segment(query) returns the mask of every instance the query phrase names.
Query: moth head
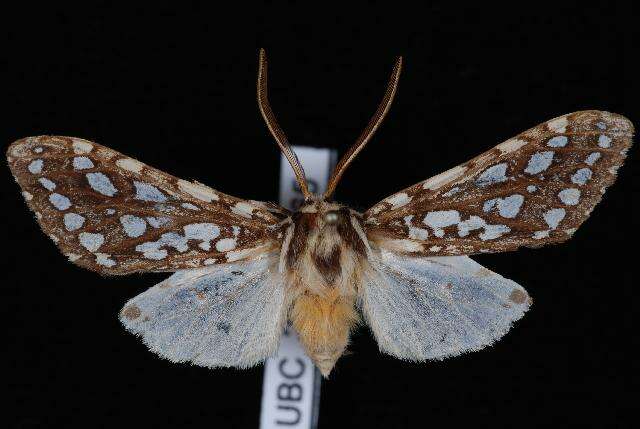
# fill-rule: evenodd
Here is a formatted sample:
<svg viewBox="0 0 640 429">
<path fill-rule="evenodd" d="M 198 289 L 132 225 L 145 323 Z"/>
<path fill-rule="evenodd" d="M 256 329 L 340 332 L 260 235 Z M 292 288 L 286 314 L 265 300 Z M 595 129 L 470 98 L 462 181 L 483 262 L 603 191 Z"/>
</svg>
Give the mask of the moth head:
<svg viewBox="0 0 640 429">
<path fill-rule="evenodd" d="M 337 227 L 341 223 L 348 222 L 349 216 L 349 212 L 347 207 L 332 203 L 323 201 L 321 205 L 321 209 L 319 213 L 319 217 L 318 222 L 323 229 L 330 228 L 332 229 Z"/>
<path fill-rule="evenodd" d="M 348 208 L 345 206 L 334 202 L 330 202 L 318 197 L 308 200 L 300 207 L 298 211 L 303 214 L 309 214 L 316 218 L 319 227 L 329 226 L 337 224 L 344 216 L 348 216 Z"/>
<path fill-rule="evenodd" d="M 325 224 L 329 225 L 333 225 L 337 224 L 340 218 L 340 213 L 337 211 L 332 211 L 334 210 L 326 212 L 323 216 L 323 220 Z"/>
<path fill-rule="evenodd" d="M 269 130 L 293 169 L 298 184 L 307 202 L 314 200 L 315 196 L 309 191 L 304 170 L 294 151 L 289 144 L 286 136 L 277 122 L 269 103 L 267 93 L 267 62 L 265 50 L 261 48 L 259 56 L 259 67 L 257 85 L 257 97 L 260 110 Z M 384 97 L 364 130 L 355 142 L 341 159 L 334 170 L 322 199 L 326 201 L 330 199 L 345 170 L 368 142 L 382 122 L 389 110 L 397 89 L 400 74 L 402 66 L 402 57 L 397 57 Z"/>
<path fill-rule="evenodd" d="M 316 231 L 324 233 L 329 233 L 334 232 L 343 225 L 350 222 L 350 211 L 348 207 L 337 203 L 326 201 L 318 197 L 305 202 L 299 209 L 297 213 L 294 217 L 294 221 L 304 222 L 308 231 Z"/>
</svg>

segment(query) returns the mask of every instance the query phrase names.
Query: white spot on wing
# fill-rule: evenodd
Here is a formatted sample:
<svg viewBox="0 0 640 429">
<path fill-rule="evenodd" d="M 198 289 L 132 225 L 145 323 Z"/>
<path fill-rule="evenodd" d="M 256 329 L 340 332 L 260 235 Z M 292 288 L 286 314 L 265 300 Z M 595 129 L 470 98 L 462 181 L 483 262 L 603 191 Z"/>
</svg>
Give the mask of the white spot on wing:
<svg viewBox="0 0 640 429">
<path fill-rule="evenodd" d="M 169 220 L 168 218 L 160 217 L 146 217 L 147 222 L 153 227 L 155 228 L 159 228 L 168 222 Z"/>
<path fill-rule="evenodd" d="M 74 231 L 82 227 L 85 221 L 84 217 L 78 214 L 74 213 L 65 213 L 63 221 L 64 219 L 65 228 L 69 231 Z"/>
<path fill-rule="evenodd" d="M 497 147 L 501 152 L 503 154 L 511 153 L 519 149 L 527 144 L 527 141 L 515 138 L 514 138 L 501 143 Z"/>
<path fill-rule="evenodd" d="M 533 236 L 534 239 L 541 239 L 549 237 L 549 230 L 543 230 L 541 231 L 536 231 Z"/>
<path fill-rule="evenodd" d="M 193 204 L 187 203 L 183 203 L 180 205 L 184 208 L 192 210 L 198 211 L 201 209 Z"/>
<path fill-rule="evenodd" d="M 611 145 L 611 138 L 603 134 L 604 135 L 600 135 L 598 139 L 598 146 L 602 147 L 603 148 L 609 148 Z"/>
<path fill-rule="evenodd" d="M 146 229 L 146 224 L 145 220 L 139 217 L 131 215 L 124 215 L 120 217 L 120 221 L 127 236 L 134 238 L 143 235 Z"/>
<path fill-rule="evenodd" d="M 476 180 L 476 184 L 479 186 L 485 186 L 506 181 L 507 177 L 505 176 L 507 168 L 507 163 L 501 163 L 488 168 L 482 172 Z"/>
<path fill-rule="evenodd" d="M 104 237 L 102 234 L 83 232 L 79 234 L 79 240 L 81 245 L 90 252 L 94 252 L 98 250 L 104 242 Z"/>
<path fill-rule="evenodd" d="M 411 239 L 425 241 L 428 237 L 428 230 L 411 226 L 409 228 L 409 232 L 408 237 Z"/>
<path fill-rule="evenodd" d="M 483 206 L 483 211 L 488 212 L 494 208 L 497 204 L 498 211 L 501 216 L 505 218 L 515 218 L 519 212 L 522 205 L 524 201 L 524 196 L 518 194 L 514 194 L 503 199 L 501 198 L 497 198 L 486 201 Z"/>
<path fill-rule="evenodd" d="M 593 152 L 585 159 L 585 163 L 591 166 L 601 157 L 601 154 L 598 152 Z"/>
<path fill-rule="evenodd" d="M 538 188 L 534 185 L 528 185 L 527 187 L 527 191 L 530 193 L 534 193 L 537 189 Z"/>
<path fill-rule="evenodd" d="M 252 217 L 252 213 L 255 208 L 252 204 L 246 202 L 240 201 L 235 204 L 235 205 L 231 207 L 232 212 L 247 218 L 251 218 Z"/>
<path fill-rule="evenodd" d="M 142 182 L 134 181 L 134 185 L 136 189 L 136 199 L 144 201 L 159 202 L 163 202 L 167 201 L 167 197 L 159 190 L 155 186 Z"/>
<path fill-rule="evenodd" d="M 456 187 L 451 188 L 450 190 L 445 193 L 442 194 L 443 197 L 449 197 L 459 192 L 460 190 L 460 188 L 456 186 Z"/>
<path fill-rule="evenodd" d="M 225 256 L 226 256 L 227 262 L 232 262 L 240 260 L 248 257 L 261 258 L 265 251 L 268 247 L 268 245 L 262 245 L 257 247 L 240 250 L 236 250 L 227 252 Z"/>
<path fill-rule="evenodd" d="M 405 193 L 398 193 L 384 200 L 388 203 L 392 205 L 391 210 L 395 209 L 403 206 L 407 204 L 411 201 L 412 197 L 410 197 Z"/>
<path fill-rule="evenodd" d="M 88 182 L 92 189 L 99 193 L 110 197 L 114 195 L 118 192 L 110 180 L 107 176 L 100 172 L 96 172 L 92 173 L 87 173 L 86 176 Z"/>
<path fill-rule="evenodd" d="M 569 188 L 563 190 L 558 193 L 558 196 L 563 203 L 567 205 L 574 205 L 578 204 L 580 197 L 581 193 L 579 189 L 575 188 Z"/>
<path fill-rule="evenodd" d="M 160 247 L 169 244 L 163 242 L 163 237 L 170 235 L 172 233 L 167 233 L 162 235 L 161 239 L 157 242 L 147 242 L 136 246 L 136 251 L 141 252 L 145 258 L 155 260 L 160 260 L 165 258 L 169 255 L 166 249 L 161 249 Z"/>
<path fill-rule="evenodd" d="M 549 130 L 554 131 L 552 132 L 562 133 L 566 132 L 566 127 L 568 124 L 567 118 L 565 117 L 560 117 L 548 122 L 547 126 L 548 126 Z"/>
<path fill-rule="evenodd" d="M 116 265 L 116 263 L 114 260 L 110 259 L 111 255 L 103 253 L 95 253 L 96 260 L 96 264 L 108 267 L 112 267 Z"/>
<path fill-rule="evenodd" d="M 592 171 L 588 168 L 582 168 L 575 172 L 571 179 L 573 183 L 580 185 L 584 185 L 592 176 Z"/>
<path fill-rule="evenodd" d="M 453 168 L 426 180 L 423 184 L 423 189 L 432 190 L 437 190 L 442 186 L 453 181 L 458 178 L 467 170 L 467 166 L 457 166 Z"/>
<path fill-rule="evenodd" d="M 566 146 L 568 142 L 568 138 L 565 136 L 556 136 L 552 138 L 547 142 L 547 146 L 552 147 L 562 147 Z"/>
<path fill-rule="evenodd" d="M 225 238 L 218 241 L 215 246 L 216 250 L 220 252 L 224 252 L 232 250 L 236 247 L 236 241 L 238 241 L 234 238 Z"/>
<path fill-rule="evenodd" d="M 544 152 L 538 152 L 532 155 L 529 160 L 527 167 L 524 171 L 529 174 L 537 174 L 541 172 L 546 170 L 551 164 L 553 159 L 554 151 L 546 151 Z"/>
<path fill-rule="evenodd" d="M 458 211 L 454 210 L 448 210 L 444 211 L 433 211 L 426 214 L 423 220 L 424 223 L 432 228 L 436 237 L 444 237 L 444 232 L 443 228 L 457 224 L 460 220 L 460 216 Z"/>
<path fill-rule="evenodd" d="M 39 159 L 38 159 L 31 161 L 31 163 L 27 167 L 30 173 L 35 174 L 40 174 L 42 170 L 43 164 L 43 160 Z"/>
<path fill-rule="evenodd" d="M 185 236 L 188 239 L 201 240 L 201 243 L 199 245 L 200 248 L 207 251 L 210 250 L 210 241 L 218 237 L 220 233 L 219 227 L 211 223 L 200 223 L 196 224 L 190 224 L 184 226 Z"/>
<path fill-rule="evenodd" d="M 22 194 L 25 200 L 27 201 L 31 201 L 33 199 L 33 195 L 30 193 L 26 191 L 23 191 Z"/>
<path fill-rule="evenodd" d="M 161 247 L 173 247 L 179 252 L 183 253 L 189 249 L 188 240 L 198 240 L 202 241 L 198 245 L 202 250 L 209 251 L 211 247 L 211 241 L 219 236 L 220 230 L 218 226 L 211 223 L 198 223 L 183 226 L 184 236 L 174 232 L 165 233 L 156 241 L 146 242 L 136 246 L 136 251 L 143 253 L 145 258 L 157 260 L 164 259 L 168 254 L 167 250 Z"/>
<path fill-rule="evenodd" d="M 216 201 L 219 200 L 219 196 L 212 190 L 206 186 L 198 183 L 193 183 L 180 179 L 177 184 L 179 189 L 200 200 L 206 202 Z"/>
<path fill-rule="evenodd" d="M 477 216 L 470 216 L 470 219 L 458 223 L 458 235 L 461 237 L 466 237 L 471 231 L 485 227 L 486 223 L 483 219 Z"/>
<path fill-rule="evenodd" d="M 78 156 L 73 159 L 73 165 L 75 170 L 81 170 L 94 168 L 94 165 L 92 161 L 88 157 L 82 156 Z"/>
<path fill-rule="evenodd" d="M 420 243 L 412 240 L 404 239 L 386 239 L 380 244 L 385 248 L 393 251 L 400 252 L 407 252 L 411 253 L 416 252 L 420 252 L 424 250 L 424 246 Z"/>
<path fill-rule="evenodd" d="M 498 238 L 504 234 L 510 232 L 510 228 L 505 225 L 486 225 L 484 228 L 484 232 L 479 235 L 479 238 L 484 241 Z"/>
<path fill-rule="evenodd" d="M 46 178 L 42 177 L 44 178 L 40 178 L 39 181 L 43 187 L 50 191 L 52 191 L 56 188 L 56 184 L 50 180 Z"/>
<path fill-rule="evenodd" d="M 564 218 L 566 213 L 565 209 L 561 208 L 555 208 L 549 210 L 542 215 L 544 219 L 551 229 L 556 229 L 559 224 Z"/>
<path fill-rule="evenodd" d="M 121 168 L 127 171 L 135 173 L 140 173 L 145 165 L 140 162 L 130 158 L 121 158 L 116 161 L 116 165 Z"/>
<path fill-rule="evenodd" d="M 70 262 L 74 262 L 81 258 L 83 256 L 78 254 L 73 253 L 69 253 L 64 255 L 67 257 Z"/>
<path fill-rule="evenodd" d="M 74 139 L 72 146 L 73 146 L 74 152 L 74 153 L 79 154 L 80 154 L 91 152 L 92 148 L 93 150 L 93 145 L 90 143 L 82 140 L 76 139 Z"/>
<path fill-rule="evenodd" d="M 49 200 L 54 207 L 62 211 L 67 209 L 71 206 L 71 202 L 70 201 L 67 197 L 57 193 L 54 193 L 49 196 Z"/>
</svg>

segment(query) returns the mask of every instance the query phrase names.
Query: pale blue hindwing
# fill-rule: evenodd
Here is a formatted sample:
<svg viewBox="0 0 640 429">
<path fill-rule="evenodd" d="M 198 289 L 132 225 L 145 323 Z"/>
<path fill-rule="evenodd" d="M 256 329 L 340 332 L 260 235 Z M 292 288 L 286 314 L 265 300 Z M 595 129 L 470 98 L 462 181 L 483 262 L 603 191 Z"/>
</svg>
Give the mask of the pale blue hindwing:
<svg viewBox="0 0 640 429">
<path fill-rule="evenodd" d="M 510 328 L 512 323 L 521 318 L 531 304 L 531 300 L 525 290 L 516 283 L 490 271 L 466 256 L 421 258 L 414 258 L 384 252 L 379 259 L 371 262 L 375 269 L 365 272 L 365 280 L 360 294 L 362 311 L 376 338 L 382 351 L 402 359 L 417 361 L 431 359 L 441 359 L 484 348 L 502 337 Z"/>
<path fill-rule="evenodd" d="M 197 365 L 209 367 L 227 367 L 231 366 L 244 368 L 256 365 L 275 352 L 285 325 L 288 306 L 282 280 L 272 256 L 255 261 L 218 265 L 198 269 L 178 271 L 169 278 L 129 301 L 120 314 L 120 319 L 128 330 L 140 336 L 149 348 L 161 356 L 175 362 L 191 362 Z"/>
</svg>

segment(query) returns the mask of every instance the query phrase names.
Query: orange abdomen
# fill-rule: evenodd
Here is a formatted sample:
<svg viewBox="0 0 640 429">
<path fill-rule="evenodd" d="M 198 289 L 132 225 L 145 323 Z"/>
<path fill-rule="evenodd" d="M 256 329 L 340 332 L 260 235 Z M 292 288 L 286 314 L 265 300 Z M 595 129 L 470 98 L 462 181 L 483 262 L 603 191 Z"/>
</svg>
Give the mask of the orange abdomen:
<svg viewBox="0 0 640 429">
<path fill-rule="evenodd" d="M 308 354 L 325 377 L 329 375 L 337 360 L 344 352 L 348 344 L 351 329 L 357 322 L 359 318 L 354 306 L 354 297 L 340 295 L 337 290 L 333 289 L 321 296 L 308 292 L 303 293 L 294 300 L 290 316 L 291 322 Z"/>
</svg>

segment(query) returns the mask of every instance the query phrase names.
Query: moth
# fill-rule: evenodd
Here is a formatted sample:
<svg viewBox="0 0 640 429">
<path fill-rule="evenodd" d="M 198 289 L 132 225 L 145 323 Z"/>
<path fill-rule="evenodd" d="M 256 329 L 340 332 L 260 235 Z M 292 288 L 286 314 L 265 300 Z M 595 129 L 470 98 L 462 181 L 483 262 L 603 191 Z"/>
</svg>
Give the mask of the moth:
<svg viewBox="0 0 640 429">
<path fill-rule="evenodd" d="M 397 89 L 403 58 L 397 58 L 384 98 L 362 134 L 339 162 L 323 195 L 310 193 L 303 169 L 272 112 L 267 95 L 267 59 L 260 51 L 257 88 L 258 104 L 269 130 L 292 167 L 306 201 L 295 213 L 273 204 L 232 197 L 197 182 L 181 180 L 96 143 L 77 138 L 50 136 L 27 137 L 12 143 L 7 152 L 9 166 L 41 228 L 71 262 L 104 275 L 122 275 L 143 272 L 176 272 L 170 277 L 127 302 L 120 314 L 121 323 L 157 354 L 174 362 L 187 362 L 206 367 L 252 367 L 274 353 L 287 323 L 296 330 L 303 346 L 325 378 L 346 349 L 351 331 L 362 319 L 370 326 L 382 352 L 410 361 L 440 359 L 487 347 L 503 336 L 528 309 L 532 300 L 521 286 L 477 264 L 468 255 L 501 252 L 562 242 L 570 238 L 595 207 L 615 178 L 631 144 L 634 126 L 625 117 L 602 111 L 582 111 L 560 116 L 526 131 L 467 162 L 385 198 L 362 214 L 331 199 L 345 170 L 365 146 L 386 116 Z"/>
</svg>

